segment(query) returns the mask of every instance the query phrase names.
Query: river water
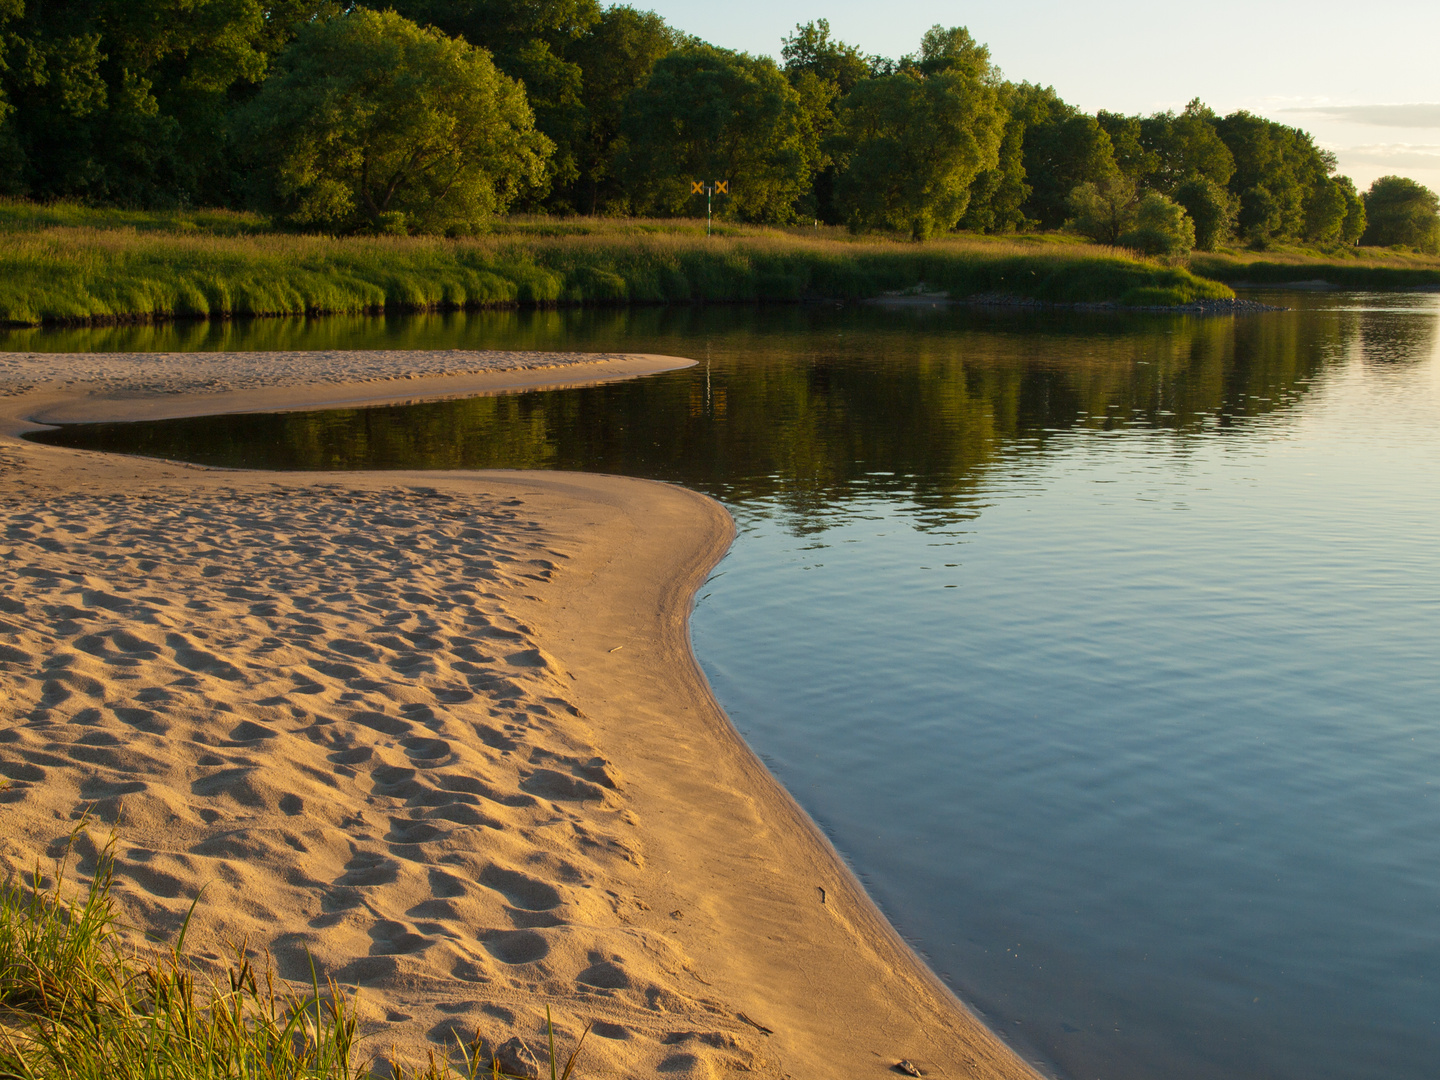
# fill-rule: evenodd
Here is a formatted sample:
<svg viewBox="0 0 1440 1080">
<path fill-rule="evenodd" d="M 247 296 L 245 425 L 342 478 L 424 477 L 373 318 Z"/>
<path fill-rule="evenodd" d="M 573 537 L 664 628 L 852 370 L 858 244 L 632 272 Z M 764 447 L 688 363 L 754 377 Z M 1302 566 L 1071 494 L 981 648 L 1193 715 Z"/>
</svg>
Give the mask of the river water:
<svg viewBox="0 0 1440 1080">
<path fill-rule="evenodd" d="M 735 724 L 832 839 L 901 932 L 966 1001 L 1044 1071 L 1076 1080 L 1421 1080 L 1440 1060 L 1440 296 L 1429 294 L 1287 293 L 1285 313 L 1213 318 L 817 306 L 538 312 L 24 332 L 0 335 L 0 348 L 137 350 L 223 348 L 546 348 L 649 351 L 696 357 L 697 368 L 611 386 L 416 406 L 71 428 L 62 441 L 229 465 L 284 468 L 535 467 L 617 472 L 677 481 L 719 497 L 735 515 L 741 535 L 699 598 L 693 632 L 701 662 Z"/>
</svg>

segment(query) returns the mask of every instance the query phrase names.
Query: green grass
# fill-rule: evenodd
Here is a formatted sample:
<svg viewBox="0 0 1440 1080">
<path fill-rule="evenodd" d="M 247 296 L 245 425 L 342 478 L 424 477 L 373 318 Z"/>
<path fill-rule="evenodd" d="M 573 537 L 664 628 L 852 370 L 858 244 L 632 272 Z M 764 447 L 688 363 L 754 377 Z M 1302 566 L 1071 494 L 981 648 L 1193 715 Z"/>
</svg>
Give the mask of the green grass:
<svg viewBox="0 0 1440 1080">
<path fill-rule="evenodd" d="M 1283 247 L 1261 253 L 1227 249 L 1213 254 L 1196 253 L 1190 260 L 1191 270 L 1205 277 L 1229 283 L 1276 285 L 1322 281 L 1339 288 L 1366 289 L 1406 289 L 1440 285 L 1440 258 L 1409 251 L 1367 247 L 1337 246 L 1323 249 L 1300 246 Z"/>
<path fill-rule="evenodd" d="M 338 238 L 265 232 L 260 220 L 242 215 L 214 216 L 246 223 L 229 232 L 201 227 L 202 214 L 179 219 L 186 227 L 166 228 L 162 216 L 12 204 L 0 207 L 0 256 L 0 323 L 12 325 L 527 305 L 787 301 L 815 298 L 851 300 L 924 285 L 957 298 L 998 293 L 1056 303 L 1166 304 L 1230 297 L 1230 289 L 1177 268 L 1066 240 L 962 237 L 921 244 L 848 236 L 836 230 L 772 229 L 727 225 L 706 238 L 703 222 L 596 219 L 513 219 L 490 224 L 485 235 L 459 238 Z"/>
<path fill-rule="evenodd" d="M 113 208 L 101 208 L 66 202 L 38 203 L 0 199 L 0 233 L 31 232 L 46 228 L 132 229 L 141 232 L 165 232 L 227 236 L 252 234 L 270 231 L 270 220 L 260 215 L 223 210 L 169 211 L 136 211 Z"/>
<path fill-rule="evenodd" d="M 344 993 L 332 983 L 322 989 L 317 978 L 300 990 L 256 970 L 240 949 L 224 971 L 204 973 L 184 955 L 184 930 L 170 949 L 148 953 L 130 950 L 123 944 L 110 891 L 113 863 L 107 848 L 90 885 L 68 900 L 63 860 L 47 888 L 38 869 L 27 882 L 13 880 L 0 887 L 0 1076 L 8 1080 L 381 1080 L 446 1080 L 457 1075 L 448 1061 L 433 1054 L 423 1067 L 408 1073 L 400 1063 L 359 1062 L 356 1018 Z M 465 1080 L 504 1079 L 498 1060 L 484 1060 L 478 1035 L 473 1045 L 456 1047 Z M 581 1045 L 561 1068 L 556 1059 L 553 1025 L 549 1025 L 550 1080 L 569 1080 Z"/>
</svg>

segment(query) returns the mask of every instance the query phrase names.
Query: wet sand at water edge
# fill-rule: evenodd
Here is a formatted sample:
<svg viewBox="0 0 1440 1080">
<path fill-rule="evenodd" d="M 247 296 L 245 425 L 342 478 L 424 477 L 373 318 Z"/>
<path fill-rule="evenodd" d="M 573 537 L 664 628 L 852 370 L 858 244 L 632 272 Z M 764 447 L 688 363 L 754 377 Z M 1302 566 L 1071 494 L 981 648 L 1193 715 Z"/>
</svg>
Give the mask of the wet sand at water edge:
<svg viewBox="0 0 1440 1080">
<path fill-rule="evenodd" d="M 687 624 L 693 596 L 733 539 L 730 516 L 713 500 L 675 486 L 612 476 L 523 472 L 277 473 L 219 470 L 45 447 L 18 439 L 39 420 L 113 420 L 417 400 L 624 378 L 689 365 L 665 356 L 354 352 L 293 354 L 76 355 L 0 354 L 0 772 L 0 876 L 51 860 L 87 809 L 94 822 L 77 851 L 82 878 L 112 831 L 117 839 L 117 891 L 127 923 L 171 936 L 202 889 L 188 944 L 200 957 L 221 960 L 241 941 L 289 978 L 332 977 L 357 999 L 368 1052 L 416 1060 L 478 1034 L 492 1050 L 516 1038 L 540 1052 L 547 1004 L 564 1048 L 591 1022 L 577 1076 L 881 1078 L 904 1058 L 930 1076 L 1000 1078 L 1036 1075 L 947 992 L 890 928 L 819 832 L 745 745 L 713 698 L 691 652 Z"/>
</svg>

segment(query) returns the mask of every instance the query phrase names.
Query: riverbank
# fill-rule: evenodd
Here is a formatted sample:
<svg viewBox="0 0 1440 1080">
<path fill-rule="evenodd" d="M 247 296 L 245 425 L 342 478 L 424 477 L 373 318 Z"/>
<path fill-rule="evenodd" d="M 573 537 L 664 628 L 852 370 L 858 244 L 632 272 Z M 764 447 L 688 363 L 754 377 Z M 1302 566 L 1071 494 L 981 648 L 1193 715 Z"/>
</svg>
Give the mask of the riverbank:
<svg viewBox="0 0 1440 1080">
<path fill-rule="evenodd" d="M 1296 251 L 1261 253 L 1234 252 L 1192 255 L 1190 269 L 1206 278 L 1223 282 L 1237 288 L 1256 287 L 1322 288 L 1382 291 L 1416 289 L 1440 289 L 1440 258 L 1408 252 L 1396 252 L 1385 249 L 1353 248 L 1342 258 L 1319 256 Z"/>
<path fill-rule="evenodd" d="M 44 219 L 0 229 L 0 324 L 12 326 L 119 323 L 156 320 L 585 304 L 791 302 L 807 299 L 854 300 L 921 286 L 955 297 L 1005 292 L 1051 302 L 1168 305 L 1233 297 L 1229 287 L 1172 267 L 1065 239 L 957 237 L 922 244 L 753 227 L 726 227 L 723 235 L 708 236 L 695 223 L 601 222 L 463 238 L 405 237 L 328 237 L 119 225 L 113 228 L 45 224 Z"/>
<path fill-rule="evenodd" d="M 0 859 L 13 872 L 46 857 L 88 806 L 99 827 L 80 855 L 90 870 L 108 827 L 118 832 L 117 895 L 131 925 L 173 935 L 198 889 L 205 890 L 188 936 L 192 949 L 218 958 L 235 939 L 272 954 L 282 976 L 309 979 L 309 960 L 356 995 L 371 1051 L 417 1056 L 478 1031 L 491 1049 L 515 1036 L 536 1044 L 549 1005 L 566 1046 L 593 1020 L 582 1075 L 880 1077 L 904 1058 L 936 1076 L 1027 1077 L 1031 1071 L 957 1004 L 893 933 L 815 828 L 746 747 L 712 697 L 690 651 L 686 617 L 694 592 L 729 545 L 734 526 L 718 504 L 681 488 L 616 477 L 523 473 L 286 474 L 215 470 L 42 447 L 16 438 L 36 413 L 138 419 L 186 394 L 198 414 L 211 394 L 265 408 L 238 358 L 199 392 L 174 371 L 155 385 L 98 385 L 83 356 L 51 359 L 75 368 L 0 396 L 0 516 L 5 518 L 0 673 L 9 707 L 0 739 L 6 821 Z M 323 360 L 292 395 L 358 385 L 342 360 Z M 370 382 L 368 401 L 416 397 L 408 381 Z M 492 388 L 539 368 L 493 372 Z M 576 375 L 548 357 L 554 382 Z"/>
</svg>

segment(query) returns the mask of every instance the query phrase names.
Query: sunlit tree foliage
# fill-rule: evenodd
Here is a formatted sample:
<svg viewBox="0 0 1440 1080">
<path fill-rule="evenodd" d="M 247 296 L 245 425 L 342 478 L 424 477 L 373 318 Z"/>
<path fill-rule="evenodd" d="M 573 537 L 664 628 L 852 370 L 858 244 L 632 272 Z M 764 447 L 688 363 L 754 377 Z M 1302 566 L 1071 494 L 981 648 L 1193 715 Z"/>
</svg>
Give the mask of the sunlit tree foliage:
<svg viewBox="0 0 1440 1080">
<path fill-rule="evenodd" d="M 550 142 L 537 132 L 521 86 L 496 70 L 487 53 L 466 43 L 420 27 L 396 14 L 359 10 L 305 27 L 281 56 L 259 95 L 242 111 L 241 129 L 255 148 L 270 205 L 294 224 L 334 230 L 432 231 L 506 209 L 526 188 L 541 181 Z"/>
<path fill-rule="evenodd" d="M 1382 246 L 1401 245 L 1431 254 L 1440 253 L 1440 201 L 1435 192 L 1410 179 L 1392 175 L 1377 179 L 1363 197 L 1368 226 L 1362 242 Z"/>
</svg>

